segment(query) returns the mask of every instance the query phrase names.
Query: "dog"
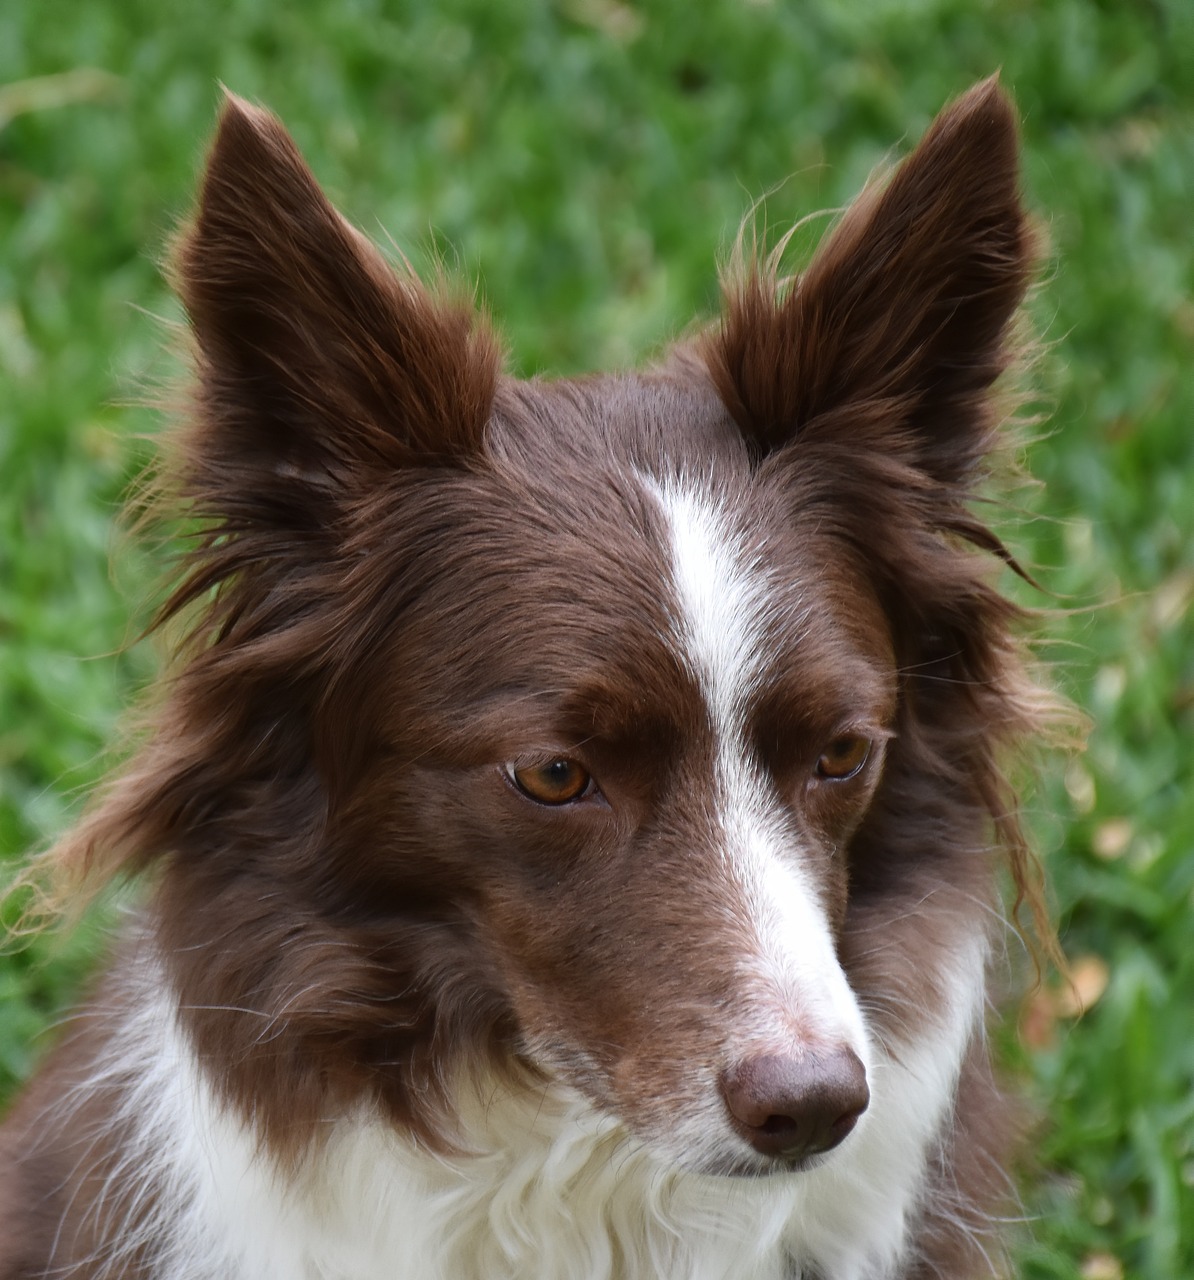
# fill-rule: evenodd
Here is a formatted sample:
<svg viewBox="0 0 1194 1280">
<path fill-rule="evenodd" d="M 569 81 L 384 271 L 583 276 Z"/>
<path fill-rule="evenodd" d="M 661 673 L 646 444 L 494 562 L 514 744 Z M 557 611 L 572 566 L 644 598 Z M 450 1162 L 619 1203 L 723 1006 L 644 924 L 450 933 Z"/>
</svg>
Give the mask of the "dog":
<svg viewBox="0 0 1194 1280">
<path fill-rule="evenodd" d="M 193 385 L 157 484 L 184 526 L 183 568 L 160 615 L 177 648 L 137 751 L 48 858 L 59 899 L 83 900 L 121 876 L 145 880 L 103 976 L 9 1116 L 0 1135 L 0 1276 L 5 1280 L 888 1280 L 992 1274 L 1015 1111 L 994 1080 L 984 1030 L 989 993 L 1004 968 L 1001 877 L 1039 914 L 1042 876 L 1017 820 L 1008 753 L 1042 729 L 1045 703 L 1021 639 L 1024 617 L 995 581 L 1012 557 L 973 504 L 1010 435 L 1005 374 L 1022 353 L 1016 321 L 1040 252 L 1019 192 L 1015 109 L 994 79 L 955 100 L 887 179 L 867 186 L 794 279 L 773 254 L 743 251 L 725 273 L 723 313 L 644 371 L 521 381 L 503 375 L 494 333 L 464 294 L 392 265 L 332 207 L 278 120 L 229 94 L 171 270 L 193 333 Z"/>
</svg>

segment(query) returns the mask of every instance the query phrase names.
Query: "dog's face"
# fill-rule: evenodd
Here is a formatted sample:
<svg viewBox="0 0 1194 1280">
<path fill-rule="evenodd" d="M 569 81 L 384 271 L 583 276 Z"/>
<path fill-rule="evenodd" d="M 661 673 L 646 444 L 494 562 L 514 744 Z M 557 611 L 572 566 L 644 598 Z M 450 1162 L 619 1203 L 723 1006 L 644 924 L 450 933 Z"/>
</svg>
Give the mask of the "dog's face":
<svg viewBox="0 0 1194 1280">
<path fill-rule="evenodd" d="M 484 474 L 426 480 L 417 503 L 397 502 L 382 539 L 396 607 L 372 657 L 376 701 L 363 768 L 354 770 L 355 833 L 344 843 L 344 874 L 359 877 L 367 860 L 371 901 L 437 897 L 468 975 L 487 974 L 514 1018 L 519 1052 L 547 1074 L 571 1082 L 675 1161 L 708 1170 L 803 1162 L 843 1137 L 866 1104 L 867 1032 L 837 954 L 848 903 L 848 847 L 879 782 L 897 703 L 896 667 L 887 623 L 858 556 L 800 474 L 785 462 L 753 468 L 741 435 L 714 395 L 664 376 L 568 391 L 537 385 L 497 399 Z M 419 564 L 417 594 L 402 587 L 411 564 Z"/>
<path fill-rule="evenodd" d="M 673 1164 L 714 1173 L 806 1167 L 865 1125 L 873 1058 L 920 1034 L 991 893 L 985 824 L 999 797 L 991 752 L 1018 724 L 1004 605 L 970 546 L 999 546 L 964 506 L 994 430 L 988 390 L 1006 363 L 1006 327 L 1026 288 L 1032 247 L 1016 191 L 1015 124 L 999 89 L 987 83 L 950 108 L 882 192 L 865 195 L 786 292 L 764 267 L 730 286 L 723 323 L 648 373 L 524 384 L 500 377 L 495 343 L 467 306 L 436 298 L 390 266 L 332 210 L 278 123 L 240 102 L 229 102 L 175 270 L 196 337 L 198 392 L 171 483 L 203 530 L 170 611 L 199 602 L 199 618 L 153 742 L 85 834 L 88 859 L 107 841 L 128 864 L 166 855 L 157 902 L 188 1030 L 226 1092 L 280 1149 L 300 1144 L 329 1112 L 371 1098 L 429 1142 L 444 1140 L 446 1099 L 464 1071 L 502 1065 L 573 1086 Z"/>
</svg>

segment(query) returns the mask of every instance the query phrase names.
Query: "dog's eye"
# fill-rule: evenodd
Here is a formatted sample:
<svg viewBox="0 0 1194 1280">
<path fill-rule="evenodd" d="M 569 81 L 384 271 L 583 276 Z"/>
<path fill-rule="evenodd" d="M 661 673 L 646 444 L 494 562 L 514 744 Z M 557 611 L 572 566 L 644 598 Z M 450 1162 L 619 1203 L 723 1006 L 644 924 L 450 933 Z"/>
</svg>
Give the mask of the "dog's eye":
<svg viewBox="0 0 1194 1280">
<path fill-rule="evenodd" d="M 577 761 L 561 758 L 544 765 L 522 768 L 508 767 L 508 773 L 520 791 L 535 802 L 546 805 L 562 805 L 581 798 L 588 793 L 593 784 L 591 776 Z"/>
<path fill-rule="evenodd" d="M 830 742 L 818 759 L 816 771 L 820 778 L 837 781 L 850 779 L 860 772 L 868 760 L 872 745 L 871 740 L 861 735 L 845 734 Z"/>
</svg>

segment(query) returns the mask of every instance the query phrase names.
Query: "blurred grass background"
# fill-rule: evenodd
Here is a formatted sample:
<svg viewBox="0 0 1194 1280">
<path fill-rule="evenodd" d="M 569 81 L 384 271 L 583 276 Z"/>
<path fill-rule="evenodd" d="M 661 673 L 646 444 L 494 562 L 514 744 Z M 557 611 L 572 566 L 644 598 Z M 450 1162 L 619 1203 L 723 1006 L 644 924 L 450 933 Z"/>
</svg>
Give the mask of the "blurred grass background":
<svg viewBox="0 0 1194 1280">
<path fill-rule="evenodd" d="M 1051 769 L 1032 798 L 1078 993 L 1051 984 L 1027 1005 L 1005 1048 L 1044 1116 L 1030 1175 L 1019 1267 L 1024 1277 L 1194 1277 L 1194 379 L 1194 6 L 1187 0 L 808 0 L 802 3 L 593 0 L 316 0 L 286 5 L 249 0 L 171 7 L 142 0 L 8 0 L 0 9 L 0 857 L 14 863 L 63 828 L 102 769 L 119 711 L 154 667 L 147 645 L 130 649 L 156 567 L 148 551 L 122 546 L 113 582 L 109 566 L 118 504 L 159 423 L 133 402 L 173 371 L 160 318 L 178 316 L 156 268 L 172 225 L 186 210 L 222 82 L 281 113 L 334 198 L 361 225 L 425 263 L 438 252 L 479 289 L 509 338 L 515 370 L 563 372 L 635 362 L 716 304 L 714 263 L 750 202 L 767 191 L 770 226 L 844 202 L 877 163 L 914 141 L 943 102 L 998 67 L 1024 113 L 1026 187 L 1054 246 L 1033 316 L 1048 347 L 1036 380 L 1050 429 L 1026 460 L 1045 486 L 1008 536 L 1073 613 L 1049 626 L 1057 679 L 1095 724 L 1086 756 Z M 0 957 L 0 1098 L 27 1072 L 44 1028 L 75 990 L 98 942 L 95 927 Z"/>
</svg>

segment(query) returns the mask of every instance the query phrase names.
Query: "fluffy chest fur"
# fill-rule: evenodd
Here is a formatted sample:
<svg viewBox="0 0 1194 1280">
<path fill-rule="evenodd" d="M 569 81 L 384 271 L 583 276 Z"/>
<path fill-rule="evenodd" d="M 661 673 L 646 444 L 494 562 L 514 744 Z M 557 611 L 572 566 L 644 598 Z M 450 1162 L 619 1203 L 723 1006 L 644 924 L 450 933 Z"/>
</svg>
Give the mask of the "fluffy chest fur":
<svg viewBox="0 0 1194 1280">
<path fill-rule="evenodd" d="M 992 580 L 1009 555 L 971 508 L 1000 432 L 994 384 L 1013 356 L 1008 331 L 1032 269 L 1032 237 L 1017 193 L 1015 119 L 991 82 L 949 107 L 887 184 L 863 193 L 799 278 L 781 284 L 775 263 L 741 264 L 720 323 L 644 372 L 522 382 L 501 375 L 496 341 L 472 310 L 397 272 L 331 208 L 279 123 L 243 102 L 228 102 L 174 270 L 195 336 L 195 394 L 163 468 L 163 500 L 190 521 L 186 568 L 162 614 L 189 622 L 144 745 L 47 861 L 62 888 L 83 894 L 121 873 L 148 872 L 144 903 L 92 999 L 0 1132 L 0 1280 L 60 1275 L 80 1280 L 433 1280 L 902 1280 L 987 1273 L 989 1226 L 1002 1201 L 1006 1109 L 991 1081 L 982 1023 L 1001 866 L 1030 905 L 1040 896 L 1002 759 L 1042 718 L 1015 636 L 1019 615 Z"/>
</svg>

